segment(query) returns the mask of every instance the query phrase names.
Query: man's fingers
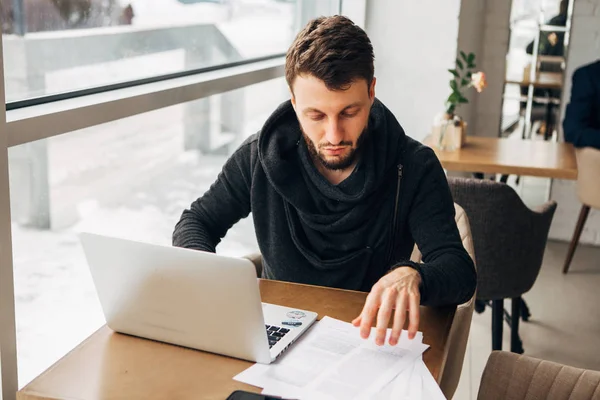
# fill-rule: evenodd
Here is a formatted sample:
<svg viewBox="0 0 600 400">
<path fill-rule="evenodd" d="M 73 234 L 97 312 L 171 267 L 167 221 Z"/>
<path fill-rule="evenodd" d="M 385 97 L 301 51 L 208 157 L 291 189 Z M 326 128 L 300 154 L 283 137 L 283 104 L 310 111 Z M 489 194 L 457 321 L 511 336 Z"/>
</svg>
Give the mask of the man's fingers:
<svg viewBox="0 0 600 400">
<path fill-rule="evenodd" d="M 375 315 L 377 311 L 377 307 L 369 305 L 364 311 L 361 319 L 360 328 L 360 333 L 361 337 L 365 339 L 369 337 L 371 329 Z"/>
<path fill-rule="evenodd" d="M 377 317 L 377 321 L 375 343 L 380 346 L 385 343 L 386 335 L 393 308 L 395 305 L 397 294 L 396 290 L 392 289 L 389 289 L 385 292 L 384 292 L 382 304 L 379 310 Z"/>
<path fill-rule="evenodd" d="M 371 327 L 382 299 L 380 299 L 382 291 L 376 283 L 371 291 L 367 297 L 365 304 L 362 311 L 360 315 L 357 319 L 360 318 L 360 334 L 362 338 L 366 339 L 370 336 Z"/>
<path fill-rule="evenodd" d="M 409 324 L 408 329 L 409 339 L 414 339 L 418 330 L 420 318 L 420 308 L 419 310 L 420 298 L 419 293 L 410 292 L 408 297 L 409 305 Z"/>
<path fill-rule="evenodd" d="M 354 325 L 356 327 L 360 326 L 362 318 L 363 317 L 359 316 L 352 321 L 352 325 Z"/>
<path fill-rule="evenodd" d="M 369 337 L 372 325 L 376 315 L 378 307 L 375 296 L 369 295 L 369 296 L 361 314 L 360 331 L 361 337 L 365 339 Z"/>
<path fill-rule="evenodd" d="M 402 291 L 398 293 L 396 304 L 396 308 L 391 336 L 389 341 L 390 345 L 394 346 L 398 343 L 405 321 L 407 303 L 407 297 L 406 293 L 403 289 Z"/>
</svg>

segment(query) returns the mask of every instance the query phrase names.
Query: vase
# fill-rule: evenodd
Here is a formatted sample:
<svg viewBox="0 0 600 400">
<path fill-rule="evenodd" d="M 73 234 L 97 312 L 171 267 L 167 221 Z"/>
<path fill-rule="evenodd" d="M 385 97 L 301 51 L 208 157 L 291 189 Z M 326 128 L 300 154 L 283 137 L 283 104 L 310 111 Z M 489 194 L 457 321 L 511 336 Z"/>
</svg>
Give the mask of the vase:
<svg viewBox="0 0 600 400">
<path fill-rule="evenodd" d="M 445 151 L 453 151 L 462 147 L 466 140 L 466 131 L 467 123 L 459 117 L 445 113 L 441 113 L 436 116 L 434 120 L 432 131 L 433 145 L 439 149 Z"/>
</svg>

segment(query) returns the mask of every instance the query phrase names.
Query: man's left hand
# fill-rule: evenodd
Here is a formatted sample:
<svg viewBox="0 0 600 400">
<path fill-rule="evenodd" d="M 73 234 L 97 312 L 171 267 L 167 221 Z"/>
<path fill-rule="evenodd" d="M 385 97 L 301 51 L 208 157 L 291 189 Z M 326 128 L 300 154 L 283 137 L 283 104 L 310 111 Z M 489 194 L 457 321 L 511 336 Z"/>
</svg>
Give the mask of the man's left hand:
<svg viewBox="0 0 600 400">
<path fill-rule="evenodd" d="M 420 294 L 419 287 L 421 280 L 419 272 L 411 267 L 398 267 L 380 279 L 373 287 L 367 298 L 363 309 L 359 317 L 352 321 L 353 326 L 360 327 L 361 337 L 368 339 L 374 319 L 377 320 L 375 341 L 377 345 L 384 345 L 386 334 L 392 314 L 392 310 L 395 309 L 394 321 L 391 335 L 389 339 L 389 345 L 396 345 L 405 323 L 407 310 L 409 315 L 409 322 L 408 331 L 410 340 L 415 337 L 419 324 L 419 316 Z"/>
</svg>

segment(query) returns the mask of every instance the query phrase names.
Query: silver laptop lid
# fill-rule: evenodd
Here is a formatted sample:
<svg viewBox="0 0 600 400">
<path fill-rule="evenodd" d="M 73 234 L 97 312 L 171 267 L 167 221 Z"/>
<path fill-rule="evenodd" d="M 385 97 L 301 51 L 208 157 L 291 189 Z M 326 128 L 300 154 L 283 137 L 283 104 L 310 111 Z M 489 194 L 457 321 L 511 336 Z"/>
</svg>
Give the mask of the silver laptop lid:
<svg viewBox="0 0 600 400">
<path fill-rule="evenodd" d="M 156 245 L 86 233 L 81 233 L 80 237 L 108 326 L 115 331 L 210 352 L 268 364 L 271 360 L 255 268 L 249 260 L 221 256 L 211 253 L 174 247 Z"/>
</svg>

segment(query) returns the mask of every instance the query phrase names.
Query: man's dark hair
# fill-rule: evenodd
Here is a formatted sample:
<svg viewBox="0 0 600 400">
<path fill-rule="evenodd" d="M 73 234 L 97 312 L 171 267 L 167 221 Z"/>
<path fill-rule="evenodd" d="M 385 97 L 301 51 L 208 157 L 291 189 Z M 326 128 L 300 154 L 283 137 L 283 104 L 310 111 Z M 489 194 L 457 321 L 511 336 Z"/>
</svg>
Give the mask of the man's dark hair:
<svg viewBox="0 0 600 400">
<path fill-rule="evenodd" d="M 372 45 L 365 31 L 355 24 L 348 18 L 341 16 L 334 16 L 330 17 L 321 17 L 311 20 L 297 36 L 287 52 L 285 69 L 287 83 L 291 89 L 296 77 L 304 74 L 311 75 L 324 82 L 327 88 L 331 90 L 346 90 L 355 80 L 364 79 L 370 87 L 374 74 L 374 55 Z"/>
</svg>

